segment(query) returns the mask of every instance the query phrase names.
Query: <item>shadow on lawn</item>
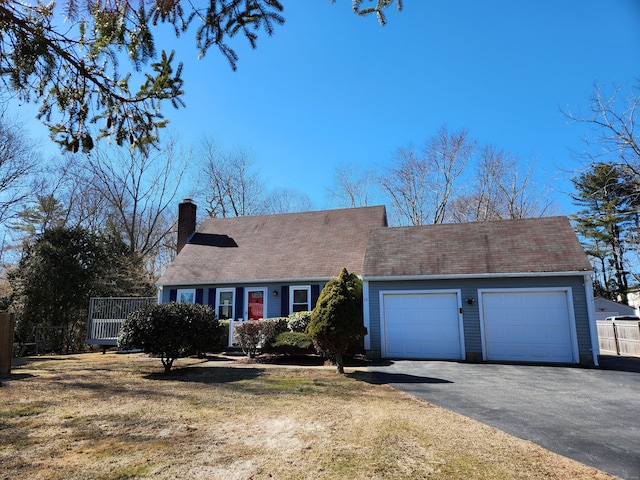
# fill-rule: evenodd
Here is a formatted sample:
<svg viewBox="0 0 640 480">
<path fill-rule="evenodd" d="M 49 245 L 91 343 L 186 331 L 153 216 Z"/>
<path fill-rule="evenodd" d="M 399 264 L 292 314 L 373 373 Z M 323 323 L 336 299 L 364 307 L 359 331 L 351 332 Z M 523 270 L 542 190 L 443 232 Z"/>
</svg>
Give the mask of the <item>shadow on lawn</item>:
<svg viewBox="0 0 640 480">
<path fill-rule="evenodd" d="M 0 375 L 0 382 L 5 382 L 22 380 L 29 379 L 35 377 L 34 375 L 25 373 L 21 373 L 17 374 L 16 373 L 12 373 L 4 376 Z"/>
<path fill-rule="evenodd" d="M 263 375 L 264 369 L 249 367 L 244 367 L 240 368 L 230 367 L 200 368 L 185 367 L 172 370 L 169 374 L 161 373 L 151 373 L 143 377 L 150 380 L 165 381 L 198 382 L 198 383 L 211 384 L 229 383 L 255 379 Z"/>
<path fill-rule="evenodd" d="M 45 355 L 37 356 L 33 356 L 17 357 L 12 359 L 12 366 L 17 368 L 18 367 L 29 366 L 30 364 L 45 363 L 51 362 L 56 363 L 67 361 L 78 360 L 73 356 L 51 355 Z"/>
</svg>

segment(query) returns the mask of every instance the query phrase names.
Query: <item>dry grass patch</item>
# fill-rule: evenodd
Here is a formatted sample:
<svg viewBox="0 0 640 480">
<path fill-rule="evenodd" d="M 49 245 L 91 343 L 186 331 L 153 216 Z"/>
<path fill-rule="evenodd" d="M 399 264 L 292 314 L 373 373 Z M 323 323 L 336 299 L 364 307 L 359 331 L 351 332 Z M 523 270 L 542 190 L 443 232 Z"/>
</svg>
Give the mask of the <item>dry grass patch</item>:
<svg viewBox="0 0 640 480">
<path fill-rule="evenodd" d="M 89 354 L 73 356 L 29 358 L 13 369 L 13 378 L 0 389 L 0 479 L 227 479 L 405 479 L 604 479 L 613 477 L 481 424 L 371 381 L 366 371 L 337 376 L 332 369 L 271 367 L 189 359 L 180 360 L 173 374 L 162 375 L 160 361 L 143 355 Z"/>
</svg>

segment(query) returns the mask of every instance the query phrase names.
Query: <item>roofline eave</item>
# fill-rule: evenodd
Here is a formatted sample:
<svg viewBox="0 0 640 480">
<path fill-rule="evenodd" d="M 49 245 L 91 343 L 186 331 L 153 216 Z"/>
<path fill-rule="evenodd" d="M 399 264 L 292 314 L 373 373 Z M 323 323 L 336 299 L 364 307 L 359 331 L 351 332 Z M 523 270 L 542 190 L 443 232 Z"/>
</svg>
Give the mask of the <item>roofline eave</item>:
<svg viewBox="0 0 640 480">
<path fill-rule="evenodd" d="M 362 280 L 371 282 L 372 281 L 428 280 L 444 280 L 467 279 L 502 278 L 531 277 L 571 276 L 582 276 L 589 275 L 593 272 L 590 270 L 582 270 L 578 271 L 548 272 L 516 272 L 494 273 L 472 274 L 461 274 L 421 275 L 403 275 L 381 276 L 371 276 L 363 275 Z"/>
<path fill-rule="evenodd" d="M 214 285 L 249 285 L 271 283 L 280 284 L 298 282 L 296 283 L 325 282 L 337 276 L 330 276 L 328 277 L 315 277 L 311 278 L 307 277 L 275 278 L 269 279 L 244 279 L 222 280 L 212 280 L 214 279 L 182 282 L 177 281 L 156 283 L 156 287 L 179 286 Z"/>
</svg>

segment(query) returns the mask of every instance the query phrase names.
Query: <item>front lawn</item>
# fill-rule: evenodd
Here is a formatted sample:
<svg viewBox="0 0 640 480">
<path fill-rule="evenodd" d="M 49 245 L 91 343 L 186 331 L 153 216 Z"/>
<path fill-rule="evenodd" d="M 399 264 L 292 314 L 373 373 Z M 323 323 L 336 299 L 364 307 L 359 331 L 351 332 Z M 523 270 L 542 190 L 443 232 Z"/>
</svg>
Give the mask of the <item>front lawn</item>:
<svg viewBox="0 0 640 480">
<path fill-rule="evenodd" d="M 160 360 L 141 355 L 98 354 L 34 357 L 20 360 L 0 389 L 0 479 L 255 479 L 604 479 L 613 477 L 466 418 L 374 382 L 367 372 L 347 368 L 347 376 L 335 375 L 334 368 L 270 366 L 229 361 L 188 359 L 178 361 L 170 375 L 163 375 Z"/>
</svg>

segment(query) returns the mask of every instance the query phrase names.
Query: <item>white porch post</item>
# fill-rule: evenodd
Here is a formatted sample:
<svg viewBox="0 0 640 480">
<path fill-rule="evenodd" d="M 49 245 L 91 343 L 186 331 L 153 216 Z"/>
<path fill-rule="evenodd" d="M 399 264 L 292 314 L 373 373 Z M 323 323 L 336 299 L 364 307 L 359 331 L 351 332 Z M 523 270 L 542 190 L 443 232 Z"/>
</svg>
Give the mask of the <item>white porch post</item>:
<svg viewBox="0 0 640 480">
<path fill-rule="evenodd" d="M 233 337 L 234 325 L 234 321 L 231 317 L 231 319 L 229 319 L 229 327 L 228 344 L 228 348 L 232 348 L 233 346 Z"/>
</svg>

